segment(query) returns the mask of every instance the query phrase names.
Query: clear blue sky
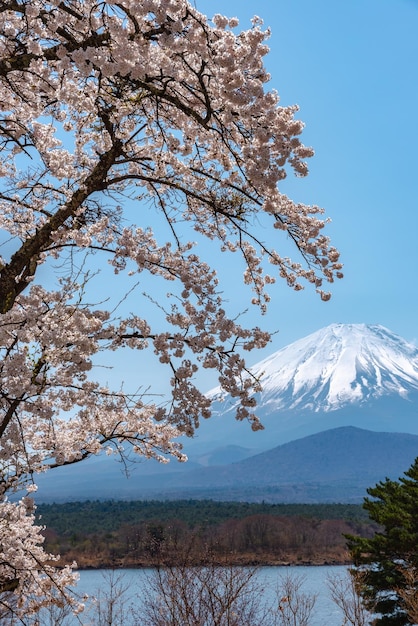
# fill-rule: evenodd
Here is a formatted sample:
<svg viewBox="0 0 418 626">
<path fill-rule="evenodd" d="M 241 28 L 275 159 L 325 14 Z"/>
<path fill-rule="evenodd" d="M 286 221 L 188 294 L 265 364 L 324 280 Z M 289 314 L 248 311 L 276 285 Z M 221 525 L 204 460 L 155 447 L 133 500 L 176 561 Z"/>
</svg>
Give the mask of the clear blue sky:
<svg viewBox="0 0 418 626">
<path fill-rule="evenodd" d="M 268 350 L 250 355 L 252 361 L 333 322 L 383 324 L 409 341 L 418 341 L 418 295 L 417 291 L 418 239 L 417 185 L 418 149 L 418 0 L 351 0 L 347 3 L 328 0 L 259 0 L 255 3 L 235 0 L 195 0 L 197 8 L 210 16 L 219 13 L 240 18 L 240 28 L 247 28 L 251 17 L 257 13 L 272 30 L 266 63 L 272 77 L 270 85 L 280 93 L 282 104 L 299 104 L 299 117 L 307 124 L 302 139 L 314 147 L 316 154 L 309 162 L 310 173 L 307 179 L 287 179 L 281 189 L 294 199 L 324 207 L 332 222 L 328 229 L 334 243 L 341 251 L 345 278 L 334 286 L 332 301 L 323 304 L 312 290 L 296 293 L 279 283 L 272 293 L 273 299 L 265 322 L 270 329 L 277 328 L 279 332 Z M 233 297 L 238 299 L 243 296 L 238 288 Z"/>
<path fill-rule="evenodd" d="M 417 159 L 418 145 L 418 0 L 315 0 L 259 0 L 255 3 L 235 0 L 195 0 L 196 7 L 209 16 L 218 13 L 239 17 L 241 29 L 250 27 L 250 19 L 257 13 L 272 30 L 266 63 L 272 78 L 270 86 L 280 93 L 282 105 L 299 104 L 299 117 L 307 124 L 302 138 L 305 144 L 313 146 L 317 154 L 309 161 L 310 173 L 306 179 L 288 178 L 280 189 L 295 200 L 324 207 L 332 222 L 326 230 L 341 251 L 345 278 L 334 285 L 332 300 L 324 304 L 312 288 L 296 293 L 279 281 L 270 291 L 272 298 L 267 316 L 260 319 L 256 309 L 250 310 L 242 324 L 250 326 L 263 324 L 268 330 L 278 331 L 268 348 L 247 354 L 247 363 L 251 365 L 286 345 L 334 322 L 382 324 L 409 341 L 418 343 L 418 295 L 416 285 L 418 260 Z M 147 354 L 129 355 L 122 352 L 99 356 L 96 363 L 105 367 L 98 376 L 116 388 L 122 380 L 131 391 L 139 387 L 163 394 L 169 389 L 169 371 L 151 363 Z M 224 259 L 205 247 L 202 252 L 212 254 L 214 267 L 221 266 L 224 290 L 234 312 L 248 308 L 251 295 Z M 154 315 L 155 309 L 134 294 L 126 306 L 140 314 Z M 202 391 L 208 390 L 217 384 L 216 374 L 206 371 L 199 379 Z M 112 296 L 123 298 L 127 284 L 120 279 L 112 282 Z M 104 268 L 99 299 L 109 295 Z M 147 226 L 146 210 L 141 212 L 141 226 Z M 46 267 L 40 277 L 48 278 Z"/>
<path fill-rule="evenodd" d="M 295 200 L 324 207 L 332 222 L 326 230 L 342 254 L 345 278 L 334 285 L 332 300 L 324 304 L 312 288 L 297 293 L 278 281 L 274 288 L 268 313 L 261 321 L 256 310 L 250 311 L 243 323 L 250 326 L 262 323 L 269 330 L 278 331 L 268 348 L 247 354 L 247 363 L 251 365 L 284 346 L 334 322 L 382 324 L 409 341 L 418 343 L 418 295 L 417 291 L 418 239 L 417 183 L 418 151 L 418 0 L 351 0 L 344 2 L 329 0 L 261 0 L 256 3 L 233 0 L 195 0 L 196 7 L 209 16 L 218 13 L 239 17 L 241 29 L 249 27 L 254 14 L 260 15 L 272 31 L 266 63 L 272 78 L 270 86 L 280 93 L 282 105 L 299 104 L 299 117 L 307 124 L 302 137 L 305 144 L 314 146 L 316 154 L 309 162 L 311 174 L 305 179 L 288 177 L 281 189 Z M 146 354 L 127 361 L 125 355 L 115 354 L 110 358 L 114 369 L 102 371 L 103 378 L 110 379 L 113 385 L 122 380 L 130 387 L 151 385 L 152 391 L 164 393 L 168 388 L 167 371 L 150 365 Z M 227 264 L 215 256 L 212 265 L 221 267 L 225 293 L 235 311 L 246 309 L 251 295 Z M 198 379 L 204 392 L 217 384 L 216 374 L 206 371 Z M 145 313 L 146 303 L 140 303 L 140 310 Z"/>
</svg>

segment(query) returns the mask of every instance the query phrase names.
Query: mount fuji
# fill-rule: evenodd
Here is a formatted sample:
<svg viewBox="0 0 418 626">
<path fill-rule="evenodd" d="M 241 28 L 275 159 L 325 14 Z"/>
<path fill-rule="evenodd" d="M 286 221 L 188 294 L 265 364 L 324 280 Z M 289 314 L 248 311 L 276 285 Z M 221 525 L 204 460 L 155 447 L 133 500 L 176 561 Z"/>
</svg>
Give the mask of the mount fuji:
<svg viewBox="0 0 418 626">
<path fill-rule="evenodd" d="M 418 349 L 381 326 L 353 325 L 334 324 L 292 344 L 259 363 L 254 369 L 256 376 L 262 377 L 264 390 L 262 397 L 262 405 L 270 412 L 280 410 L 310 410 L 314 412 L 337 410 L 351 404 L 359 404 L 385 396 L 394 394 L 406 399 L 409 393 L 418 391 Z"/>
<path fill-rule="evenodd" d="M 212 419 L 203 425 L 196 437 L 203 443 L 219 443 L 227 441 L 264 450 L 288 441 L 340 426 L 353 426 L 376 431 L 418 433 L 418 348 L 380 325 L 353 324 L 332 324 L 274 353 L 254 366 L 251 371 L 260 379 L 263 389 L 257 396 L 257 413 L 265 427 L 264 431 L 253 433 L 246 423 L 238 425 L 233 418 L 237 401 L 228 397 L 222 399 L 219 387 L 207 394 L 215 401 Z"/>
<path fill-rule="evenodd" d="M 285 347 L 257 364 L 252 370 L 261 380 L 263 391 L 258 394 L 256 411 L 265 427 L 263 431 L 253 432 L 248 423 L 235 421 L 236 400 L 230 397 L 222 398 L 219 387 L 208 393 L 214 401 L 213 416 L 201 424 L 194 437 L 183 442 L 189 462 L 185 464 L 171 463 L 167 466 L 150 461 L 134 465 L 130 480 L 124 479 L 118 463 L 109 461 L 102 455 L 89 459 L 82 464 L 60 468 L 37 478 L 39 501 L 64 501 L 77 499 L 140 498 L 210 497 L 216 499 L 252 499 L 260 497 L 273 501 L 361 501 L 367 486 L 387 475 L 397 479 L 418 454 L 418 348 L 381 326 L 360 324 L 333 324 Z"/>
</svg>

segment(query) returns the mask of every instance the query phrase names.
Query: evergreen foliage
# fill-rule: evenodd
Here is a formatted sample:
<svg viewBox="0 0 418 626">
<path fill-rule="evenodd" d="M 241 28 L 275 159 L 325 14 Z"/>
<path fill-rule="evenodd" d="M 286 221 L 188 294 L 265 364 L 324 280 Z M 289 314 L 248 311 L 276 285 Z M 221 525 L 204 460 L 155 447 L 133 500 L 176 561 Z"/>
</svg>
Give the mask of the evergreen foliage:
<svg viewBox="0 0 418 626">
<path fill-rule="evenodd" d="M 416 582 L 412 590 L 410 572 L 415 572 L 418 564 L 418 457 L 405 475 L 397 481 L 386 479 L 367 491 L 371 498 L 365 498 L 363 506 L 371 518 L 381 526 L 381 530 L 371 538 L 348 536 L 348 544 L 355 566 L 353 577 L 361 576 L 360 591 L 367 606 L 377 612 L 376 626 L 405 626 L 415 623 L 408 614 L 408 607 L 405 601 L 405 594 L 417 596 L 418 588 Z"/>
<path fill-rule="evenodd" d="M 143 501 L 92 501 L 45 504 L 38 504 L 39 521 L 59 533 L 65 533 L 69 530 L 84 533 L 118 530 L 123 524 L 135 524 L 156 519 L 163 522 L 179 519 L 190 527 L 215 525 L 233 519 L 241 519 L 253 515 L 294 516 L 326 520 L 341 519 L 360 523 L 368 522 L 368 517 L 361 505 L 353 504 L 283 504 L 236 502 L 219 502 L 211 500 L 191 500 Z"/>
</svg>

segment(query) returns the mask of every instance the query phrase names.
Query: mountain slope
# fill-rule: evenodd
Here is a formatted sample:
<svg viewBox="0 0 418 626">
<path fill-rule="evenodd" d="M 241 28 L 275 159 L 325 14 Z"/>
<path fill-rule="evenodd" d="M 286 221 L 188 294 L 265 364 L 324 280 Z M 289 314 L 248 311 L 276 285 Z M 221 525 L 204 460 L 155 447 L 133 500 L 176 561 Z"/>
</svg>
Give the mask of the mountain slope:
<svg viewBox="0 0 418 626">
<path fill-rule="evenodd" d="M 366 489 L 387 477 L 397 479 L 412 463 L 418 454 L 418 436 L 400 433 L 373 432 L 352 427 L 341 427 L 293 441 L 227 466 L 216 466 L 201 468 L 183 466 L 185 471 L 173 472 L 165 465 L 165 472 L 141 477 L 133 470 L 129 480 L 120 475 L 93 483 L 85 475 L 85 482 L 59 484 L 59 470 L 52 480 L 46 482 L 39 492 L 38 501 L 58 501 L 92 499 L 164 499 L 209 498 L 220 500 L 235 500 L 281 502 L 361 502 L 366 493 Z"/>
<path fill-rule="evenodd" d="M 295 483 L 329 483 L 342 480 L 353 480 L 367 486 L 386 477 L 397 477 L 405 471 L 418 455 L 418 436 L 401 433 L 374 432 L 349 426 L 336 428 L 287 443 L 228 466 L 198 470 L 187 476 L 182 477 L 183 484 L 198 484 L 207 482 L 214 486 L 223 486 L 242 483 L 249 485 L 271 485 Z"/>
</svg>

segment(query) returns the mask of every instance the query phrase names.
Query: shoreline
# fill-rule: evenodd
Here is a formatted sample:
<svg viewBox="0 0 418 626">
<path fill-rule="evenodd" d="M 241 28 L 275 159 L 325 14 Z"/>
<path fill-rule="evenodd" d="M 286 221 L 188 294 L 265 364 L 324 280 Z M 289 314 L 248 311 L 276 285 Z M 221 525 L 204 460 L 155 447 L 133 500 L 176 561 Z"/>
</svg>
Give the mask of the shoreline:
<svg viewBox="0 0 418 626">
<path fill-rule="evenodd" d="M 349 566 L 354 564 L 348 559 L 323 559 L 305 560 L 295 559 L 291 560 L 273 559 L 218 559 L 190 563 L 189 567 L 197 567 L 207 565 L 241 567 L 298 567 L 345 566 Z M 171 561 L 165 562 L 139 563 L 104 562 L 93 565 L 81 565 L 76 567 L 74 571 L 90 571 L 106 569 L 112 570 L 133 569 L 162 568 L 166 566 L 172 567 L 177 564 Z"/>
</svg>

